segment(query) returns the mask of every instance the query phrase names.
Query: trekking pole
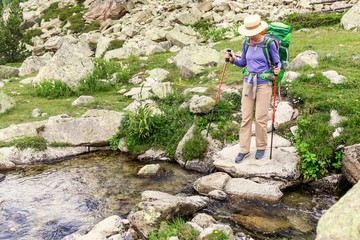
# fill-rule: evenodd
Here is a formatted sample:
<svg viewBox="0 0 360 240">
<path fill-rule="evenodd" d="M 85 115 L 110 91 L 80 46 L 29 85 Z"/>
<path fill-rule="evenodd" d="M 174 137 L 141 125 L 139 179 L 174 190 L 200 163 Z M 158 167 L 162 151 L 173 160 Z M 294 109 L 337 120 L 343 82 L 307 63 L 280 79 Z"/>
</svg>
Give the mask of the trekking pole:
<svg viewBox="0 0 360 240">
<path fill-rule="evenodd" d="M 271 161 L 272 157 L 272 153 L 273 139 L 273 133 L 275 129 L 274 124 L 275 112 L 275 108 L 276 92 L 276 87 L 277 77 L 279 77 L 275 74 L 274 73 L 275 76 L 274 85 L 275 83 L 274 88 L 274 95 L 273 108 L 272 123 L 271 140 L 270 158 Z M 277 68 L 278 67 L 278 63 L 275 63 L 275 67 Z"/>
<path fill-rule="evenodd" d="M 212 121 L 213 116 L 217 102 L 219 96 L 220 90 L 222 83 L 225 71 L 227 64 L 230 60 L 230 58 L 226 58 L 225 61 L 224 69 L 223 70 L 222 75 L 218 89 L 216 98 L 214 104 L 214 105 L 211 116 L 207 131 L 206 137 L 208 137 L 208 135 Z M 232 57 L 231 52 L 231 50 L 229 49 L 226 51 L 229 52 L 231 57 Z"/>
</svg>

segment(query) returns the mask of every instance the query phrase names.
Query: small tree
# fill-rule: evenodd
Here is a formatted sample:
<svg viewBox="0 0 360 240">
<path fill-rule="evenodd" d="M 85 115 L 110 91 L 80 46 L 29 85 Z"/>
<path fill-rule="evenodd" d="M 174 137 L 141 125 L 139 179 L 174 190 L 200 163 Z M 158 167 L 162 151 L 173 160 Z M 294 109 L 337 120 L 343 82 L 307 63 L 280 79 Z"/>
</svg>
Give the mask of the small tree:
<svg viewBox="0 0 360 240">
<path fill-rule="evenodd" d="M 10 10 L 9 17 L 5 23 L 2 16 L 3 14 L 3 10 L 1 7 L 0 32 L 0 62 L 4 63 L 15 62 L 23 61 L 27 54 L 24 42 L 23 41 L 24 36 L 20 28 L 20 27 L 23 22 L 23 13 L 18 0 L 14 0 L 10 6 Z"/>
</svg>

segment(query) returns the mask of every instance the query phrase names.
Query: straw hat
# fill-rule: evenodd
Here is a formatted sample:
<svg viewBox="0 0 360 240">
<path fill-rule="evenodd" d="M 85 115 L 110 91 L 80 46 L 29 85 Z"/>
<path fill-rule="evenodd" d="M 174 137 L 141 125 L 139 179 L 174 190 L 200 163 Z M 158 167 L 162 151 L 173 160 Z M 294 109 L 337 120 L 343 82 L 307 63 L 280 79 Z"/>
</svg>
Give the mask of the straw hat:
<svg viewBox="0 0 360 240">
<path fill-rule="evenodd" d="M 266 22 L 262 21 L 261 20 L 259 15 L 250 15 L 244 19 L 244 24 L 242 25 L 238 28 L 238 32 L 242 35 L 247 36 L 253 36 L 258 34 L 268 27 L 268 25 Z"/>
</svg>

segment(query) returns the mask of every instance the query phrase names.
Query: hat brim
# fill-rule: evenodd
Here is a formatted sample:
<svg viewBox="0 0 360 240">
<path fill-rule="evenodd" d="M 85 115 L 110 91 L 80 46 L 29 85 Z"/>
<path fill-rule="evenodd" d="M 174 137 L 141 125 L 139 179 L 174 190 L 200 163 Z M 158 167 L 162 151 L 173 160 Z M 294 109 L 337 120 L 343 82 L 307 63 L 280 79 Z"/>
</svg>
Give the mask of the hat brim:
<svg viewBox="0 0 360 240">
<path fill-rule="evenodd" d="M 258 27 L 254 29 L 250 30 L 246 29 L 245 26 L 246 25 L 241 25 L 238 29 L 238 31 L 241 35 L 249 37 L 252 36 L 254 36 L 260 33 L 269 26 L 268 25 L 266 22 L 262 21 L 261 20 L 261 25 Z"/>
</svg>

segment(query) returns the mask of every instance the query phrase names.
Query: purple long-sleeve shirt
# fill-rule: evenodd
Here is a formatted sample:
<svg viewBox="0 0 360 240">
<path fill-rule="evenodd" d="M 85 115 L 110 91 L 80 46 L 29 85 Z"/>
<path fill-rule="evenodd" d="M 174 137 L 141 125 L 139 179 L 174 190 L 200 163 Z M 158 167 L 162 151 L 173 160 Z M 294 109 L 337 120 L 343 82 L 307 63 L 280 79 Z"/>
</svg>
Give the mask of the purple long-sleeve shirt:
<svg viewBox="0 0 360 240">
<path fill-rule="evenodd" d="M 241 59 L 234 59 L 233 64 L 240 67 L 244 67 L 247 65 L 248 72 L 255 73 L 261 73 L 269 70 L 269 66 L 263 51 L 263 47 L 256 47 L 256 45 L 264 45 L 265 39 L 260 43 L 254 43 L 250 39 L 250 43 L 254 44 L 254 46 L 249 46 L 245 57 L 245 40 L 243 41 L 242 46 L 242 52 Z M 270 58 L 273 63 L 279 63 L 277 67 L 281 68 L 281 64 L 277 49 L 275 44 L 273 41 L 270 43 L 269 52 Z M 261 78 L 257 78 L 257 84 L 264 84 L 269 82 Z M 244 79 L 246 83 L 248 79 L 247 75 Z M 251 79 L 250 83 L 252 84 L 253 82 Z"/>
</svg>

